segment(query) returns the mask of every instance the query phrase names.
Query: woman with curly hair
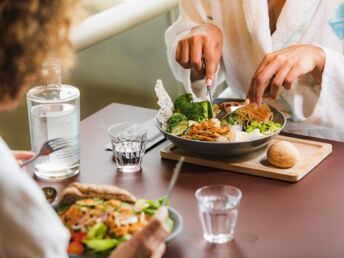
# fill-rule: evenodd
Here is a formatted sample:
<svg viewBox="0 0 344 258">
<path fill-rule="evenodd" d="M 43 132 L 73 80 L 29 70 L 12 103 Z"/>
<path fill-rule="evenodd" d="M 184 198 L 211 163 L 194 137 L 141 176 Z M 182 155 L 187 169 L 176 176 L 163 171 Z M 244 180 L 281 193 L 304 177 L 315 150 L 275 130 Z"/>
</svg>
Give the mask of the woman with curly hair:
<svg viewBox="0 0 344 258">
<path fill-rule="evenodd" d="M 50 56 L 59 58 L 63 64 L 69 64 L 73 53 L 68 36 L 69 28 L 73 18 L 76 2 L 69 0 L 29 0 L 23 1 L 1 0 L 0 6 L 0 111 L 10 110 L 17 106 L 20 98 L 31 85 L 38 80 L 43 62 Z M 41 190 L 28 174 L 20 170 L 16 159 L 0 136 L 0 257 L 30 257 L 34 258 L 47 257 L 67 257 L 66 250 L 69 238 L 69 234 L 61 224 L 56 215 L 47 202 Z"/>
<path fill-rule="evenodd" d="M 70 27 L 75 13 L 76 0 L 28 0 L 22 1 L 0 0 L 0 112 L 12 109 L 17 106 L 19 99 L 31 85 L 39 79 L 42 63 L 49 58 L 58 58 L 65 68 L 71 63 L 72 52 L 71 43 L 68 36 Z M 41 190 L 28 174 L 22 171 L 18 165 L 16 158 L 21 157 L 30 157 L 27 153 L 12 153 L 0 136 L 0 257 L 27 258 L 55 258 L 68 257 L 66 252 L 69 239 L 69 234 L 53 210 L 47 202 Z M 127 243 L 122 245 L 112 254 L 112 258 L 160 257 L 164 249 L 163 241 L 168 233 L 164 227 L 163 222 L 167 215 L 166 210 L 161 210 L 148 226 Z"/>
</svg>

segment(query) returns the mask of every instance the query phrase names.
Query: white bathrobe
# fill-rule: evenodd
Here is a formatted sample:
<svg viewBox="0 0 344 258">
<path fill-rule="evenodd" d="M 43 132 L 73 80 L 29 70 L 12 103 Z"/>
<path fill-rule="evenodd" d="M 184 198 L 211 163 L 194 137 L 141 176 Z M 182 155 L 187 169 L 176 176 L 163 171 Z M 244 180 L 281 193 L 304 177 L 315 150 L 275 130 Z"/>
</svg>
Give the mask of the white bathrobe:
<svg viewBox="0 0 344 258">
<path fill-rule="evenodd" d="M 69 240 L 69 234 L 53 209 L 47 202 L 42 191 L 29 175 L 27 172 L 20 169 L 17 162 L 2 138 L 0 136 L 0 258 L 68 258 L 67 251 L 67 247 Z"/>
<path fill-rule="evenodd" d="M 269 24 L 269 20 L 267 0 L 180 0 L 180 18 L 166 32 L 165 37 L 167 48 L 169 63 L 176 78 L 184 84 L 186 91 L 191 93 L 200 98 L 206 98 L 206 89 L 203 81 L 191 83 L 190 78 L 190 70 L 183 69 L 175 60 L 175 52 L 178 41 L 188 33 L 194 26 L 206 22 L 214 23 L 223 31 L 224 43 L 222 59 L 218 69 L 212 91 L 214 92 L 218 85 L 225 81 L 228 86 L 218 97 L 238 97 L 245 98 L 253 75 L 264 55 L 270 52 L 296 44 L 311 44 L 319 46 L 325 51 L 326 61 L 321 84 L 316 86 L 311 75 L 305 75 L 293 84 L 292 90 L 288 91 L 283 88 L 278 102 L 270 103 L 289 115 L 287 130 L 308 135 L 344 141 L 344 40 L 344 0 L 287 0 L 278 19 L 276 31 L 271 35 Z"/>
</svg>

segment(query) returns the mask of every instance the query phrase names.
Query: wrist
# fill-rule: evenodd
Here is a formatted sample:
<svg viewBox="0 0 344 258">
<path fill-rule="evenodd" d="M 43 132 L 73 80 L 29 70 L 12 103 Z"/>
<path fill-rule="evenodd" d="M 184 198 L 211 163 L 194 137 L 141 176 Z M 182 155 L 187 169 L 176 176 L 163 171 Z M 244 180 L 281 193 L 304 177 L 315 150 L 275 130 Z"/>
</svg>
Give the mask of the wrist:
<svg viewBox="0 0 344 258">
<path fill-rule="evenodd" d="M 325 65 L 326 60 L 326 56 L 324 50 L 319 47 L 315 47 L 316 49 L 316 59 L 315 63 L 316 63 L 315 67 L 311 73 L 314 79 L 317 84 L 321 84 L 322 80 L 322 77 Z"/>
</svg>

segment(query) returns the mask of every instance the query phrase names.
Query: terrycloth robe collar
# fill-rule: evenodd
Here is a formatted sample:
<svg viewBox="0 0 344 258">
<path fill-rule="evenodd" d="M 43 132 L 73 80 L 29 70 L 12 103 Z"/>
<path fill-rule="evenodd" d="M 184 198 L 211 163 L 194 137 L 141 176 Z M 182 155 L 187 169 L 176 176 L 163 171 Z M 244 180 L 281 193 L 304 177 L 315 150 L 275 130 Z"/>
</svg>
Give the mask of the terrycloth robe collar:
<svg viewBox="0 0 344 258">
<path fill-rule="evenodd" d="M 255 46 L 255 51 L 257 56 L 261 56 L 267 53 L 298 43 L 302 38 L 315 12 L 319 5 L 320 0 L 309 0 L 305 1 L 295 0 L 286 0 L 285 4 L 278 19 L 276 26 L 276 30 L 271 37 L 271 33 L 269 23 L 269 13 L 267 0 L 242 0 L 243 9 L 247 27 Z"/>
</svg>

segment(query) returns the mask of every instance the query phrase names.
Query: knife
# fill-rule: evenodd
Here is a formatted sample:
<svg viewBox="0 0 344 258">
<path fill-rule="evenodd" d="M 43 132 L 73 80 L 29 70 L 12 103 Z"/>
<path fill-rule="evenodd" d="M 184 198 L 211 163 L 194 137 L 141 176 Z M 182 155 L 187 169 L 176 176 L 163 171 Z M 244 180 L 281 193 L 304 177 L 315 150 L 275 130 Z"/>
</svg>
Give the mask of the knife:
<svg viewBox="0 0 344 258">
<path fill-rule="evenodd" d="M 211 80 L 208 79 L 206 82 L 207 92 L 209 99 L 211 112 L 211 116 L 213 119 L 213 99 L 210 88 Z"/>
</svg>

